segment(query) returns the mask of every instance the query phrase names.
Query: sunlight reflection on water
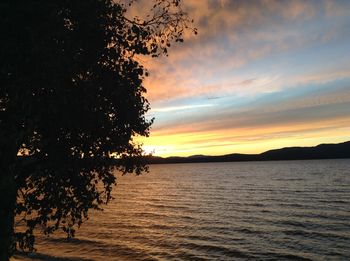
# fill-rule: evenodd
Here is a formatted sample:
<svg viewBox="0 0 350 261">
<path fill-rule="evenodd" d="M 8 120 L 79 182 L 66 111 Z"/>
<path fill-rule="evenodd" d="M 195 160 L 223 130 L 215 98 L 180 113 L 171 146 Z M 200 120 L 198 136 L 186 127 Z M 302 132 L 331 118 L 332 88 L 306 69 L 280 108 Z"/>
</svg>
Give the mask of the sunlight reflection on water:
<svg viewBox="0 0 350 261">
<path fill-rule="evenodd" d="M 67 242 L 61 234 L 50 238 L 39 237 L 37 246 L 38 252 L 29 260 L 169 260 L 206 260 L 259 259 L 350 259 L 350 210 L 350 160 L 316 160 L 310 161 L 181 164 L 161 165 L 151 165 L 150 173 L 137 177 L 131 175 L 118 178 L 118 186 L 114 193 L 115 199 L 101 212 L 90 213 L 90 219 L 77 231 L 76 238 Z M 22 255 L 18 259 L 25 259 Z"/>
</svg>

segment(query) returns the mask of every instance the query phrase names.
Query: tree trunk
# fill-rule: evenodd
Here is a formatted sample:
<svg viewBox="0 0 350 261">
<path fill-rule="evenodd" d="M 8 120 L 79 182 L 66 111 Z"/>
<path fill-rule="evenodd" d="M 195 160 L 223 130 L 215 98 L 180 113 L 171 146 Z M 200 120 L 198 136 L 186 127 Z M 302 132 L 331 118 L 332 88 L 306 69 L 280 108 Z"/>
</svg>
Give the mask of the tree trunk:
<svg viewBox="0 0 350 261">
<path fill-rule="evenodd" d="M 14 249 L 15 245 L 14 236 L 14 210 L 16 199 L 16 188 L 14 172 L 10 167 L 5 168 L 0 168 L 0 175 L 0 261 L 7 261 L 13 254 Z"/>
</svg>

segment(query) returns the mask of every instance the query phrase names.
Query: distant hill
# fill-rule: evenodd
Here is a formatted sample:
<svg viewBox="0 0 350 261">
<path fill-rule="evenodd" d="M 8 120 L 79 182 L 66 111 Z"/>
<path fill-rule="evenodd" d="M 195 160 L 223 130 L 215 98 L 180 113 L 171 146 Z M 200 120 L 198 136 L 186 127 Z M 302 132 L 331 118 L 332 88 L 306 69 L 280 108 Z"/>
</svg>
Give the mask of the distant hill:
<svg viewBox="0 0 350 261">
<path fill-rule="evenodd" d="M 165 158 L 153 156 L 146 156 L 142 159 L 148 164 L 155 164 L 178 163 L 189 163 L 212 162 L 227 162 L 250 161 L 261 161 L 284 160 L 297 160 L 320 159 L 350 158 L 350 141 L 337 144 L 321 144 L 314 147 L 290 147 L 271 150 L 258 154 L 237 154 L 237 153 L 218 156 L 195 155 L 187 157 L 169 157 Z"/>
</svg>

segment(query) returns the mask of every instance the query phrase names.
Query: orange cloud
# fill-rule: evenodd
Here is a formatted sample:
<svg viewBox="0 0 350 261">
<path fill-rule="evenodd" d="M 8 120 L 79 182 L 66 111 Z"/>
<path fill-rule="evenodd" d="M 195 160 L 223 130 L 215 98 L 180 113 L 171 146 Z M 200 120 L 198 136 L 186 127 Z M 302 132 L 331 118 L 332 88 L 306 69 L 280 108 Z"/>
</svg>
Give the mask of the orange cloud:
<svg viewBox="0 0 350 261">
<path fill-rule="evenodd" d="M 157 155 L 166 156 L 202 154 L 210 153 L 212 155 L 216 155 L 232 153 L 259 153 L 269 149 L 284 146 L 294 146 L 299 144 L 308 145 L 315 145 L 330 140 L 337 142 L 345 141 L 350 138 L 348 134 L 350 129 L 350 118 L 345 118 L 313 122 L 312 126 L 308 123 L 292 124 L 281 126 L 276 125 L 272 126 L 262 126 L 255 128 L 240 127 L 220 130 L 195 132 L 194 130 L 182 129 L 178 128 L 171 133 L 167 132 L 153 132 L 150 138 L 143 141 L 148 152 L 152 151 Z"/>
<path fill-rule="evenodd" d="M 322 35 L 306 34 L 301 29 L 309 24 L 310 19 L 318 15 L 322 15 L 323 10 L 333 8 L 329 7 L 329 1 L 314 4 L 310 1 L 289 1 L 285 2 L 277 1 L 229 1 L 189 0 L 183 1 L 184 9 L 188 11 L 189 15 L 195 19 L 195 23 L 199 30 L 199 36 L 187 35 L 184 44 L 175 44 L 171 49 L 169 58 L 151 59 L 144 57 L 139 58 L 151 74 L 144 83 L 148 90 L 147 96 L 152 103 L 162 100 L 167 100 L 209 94 L 215 92 L 226 91 L 239 93 L 247 88 L 241 88 L 239 83 L 247 79 L 234 77 L 230 79 L 223 79 L 213 84 L 203 84 L 203 79 L 215 78 L 216 74 L 226 71 L 234 71 L 254 61 L 274 55 L 310 45 L 315 42 L 328 41 L 342 34 L 336 33 L 340 28 L 333 28 L 329 31 L 324 31 Z M 272 83 L 264 88 L 257 85 L 251 91 L 269 92 L 278 90 L 282 87 L 280 83 Z M 277 77 L 272 72 L 271 75 L 256 75 L 261 78 Z M 296 26 L 290 28 L 291 19 Z M 256 77 L 255 75 L 248 78 Z"/>
<path fill-rule="evenodd" d="M 141 61 L 150 72 L 150 76 L 144 81 L 148 91 L 147 97 L 154 109 L 149 112 L 157 117 L 150 138 L 144 142 L 148 151 L 154 150 L 157 155 L 186 155 L 202 153 L 219 154 L 235 152 L 259 152 L 271 148 L 294 145 L 313 145 L 329 140 L 342 141 L 350 138 L 349 133 L 350 120 L 346 111 L 350 103 L 350 92 L 347 86 L 333 90 L 333 84 L 345 79 L 350 80 L 350 65 L 344 52 L 341 57 L 332 55 L 332 51 L 338 47 L 329 45 L 328 49 L 321 49 L 323 45 L 335 42 L 349 33 L 347 23 L 337 23 L 333 20 L 349 13 L 350 4 L 338 1 L 277 1 L 271 0 L 249 1 L 213 0 L 183 0 L 184 9 L 195 19 L 195 24 L 199 30 L 199 35 L 185 34 L 185 43 L 172 46 L 169 57 L 157 59 L 140 57 Z M 242 98 L 249 98 L 250 104 L 245 104 L 240 107 L 222 104 L 223 99 L 230 96 L 234 102 Z M 262 101 L 258 99 L 268 93 L 274 93 L 281 96 L 275 101 Z M 202 114 L 191 113 L 181 118 L 183 111 L 197 108 L 201 110 Z M 287 99 L 282 97 L 293 92 L 310 94 Z M 325 64 L 320 64 L 318 57 L 327 57 Z M 200 99 L 200 103 L 190 104 L 190 99 Z M 268 63 L 278 56 L 273 66 L 267 67 Z M 299 55 L 300 62 L 295 62 L 295 55 Z M 159 115 L 167 120 L 157 120 Z M 211 104 L 214 106 L 201 106 L 204 104 Z M 314 50 L 316 55 L 310 57 Z"/>
</svg>

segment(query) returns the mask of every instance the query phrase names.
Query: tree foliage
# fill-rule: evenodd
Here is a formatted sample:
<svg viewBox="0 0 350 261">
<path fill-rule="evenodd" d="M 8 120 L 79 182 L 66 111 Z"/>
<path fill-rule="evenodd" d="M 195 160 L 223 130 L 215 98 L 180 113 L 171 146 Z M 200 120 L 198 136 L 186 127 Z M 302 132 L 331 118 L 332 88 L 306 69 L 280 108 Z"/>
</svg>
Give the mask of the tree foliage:
<svg viewBox="0 0 350 261">
<path fill-rule="evenodd" d="M 8 259 L 16 245 L 29 251 L 34 249 L 34 229 L 40 226 L 48 235 L 58 229 L 64 230 L 68 236 L 74 236 L 74 228 L 81 225 L 91 208 L 98 209 L 111 198 L 111 191 L 116 182 L 110 158 L 111 152 L 118 156 L 118 169 L 125 173 L 132 172 L 140 173 L 145 168 L 138 160 L 143 150 L 132 140 L 137 135 L 148 136 L 152 120 L 147 120 L 145 115 L 150 106 L 144 95 L 143 79 L 148 75 L 147 70 L 138 61 L 137 57 L 143 55 L 156 57 L 168 53 L 168 48 L 173 42 L 182 41 L 184 30 L 196 30 L 188 27 L 191 22 L 181 8 L 179 0 L 154 0 L 154 4 L 147 16 L 143 19 L 139 17 L 128 17 L 127 12 L 134 1 L 116 3 L 111 0 L 49 0 L 23 1 L 5 0 L 0 3 L 0 25 L 2 36 L 0 55 L 1 62 L 0 75 L 0 196 L 3 200 L 1 204 L 0 229 L 7 232 L 1 232 L 2 246 L 0 256 Z M 14 220 L 24 224 L 24 231 L 14 231 Z"/>
</svg>

